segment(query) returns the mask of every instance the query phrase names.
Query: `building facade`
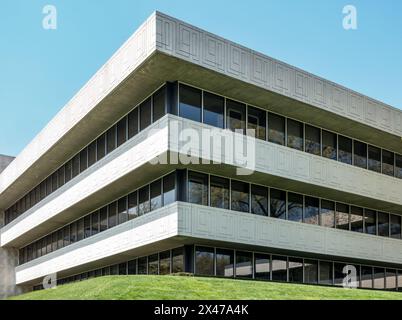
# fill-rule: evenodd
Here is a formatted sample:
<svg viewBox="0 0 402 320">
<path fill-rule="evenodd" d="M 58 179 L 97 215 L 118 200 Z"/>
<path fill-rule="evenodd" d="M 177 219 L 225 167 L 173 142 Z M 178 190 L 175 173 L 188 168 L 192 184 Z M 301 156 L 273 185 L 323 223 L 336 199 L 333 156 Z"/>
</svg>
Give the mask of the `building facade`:
<svg viewBox="0 0 402 320">
<path fill-rule="evenodd" d="M 163 274 L 187 272 L 202 276 L 217 276 L 340 286 L 344 284 L 345 266 L 354 270 L 357 287 L 393 290 L 402 289 L 402 249 L 401 226 L 402 202 L 402 111 L 160 13 L 156 11 L 90 80 L 0 175 L 0 200 L 2 264 L 7 264 L 0 278 L 3 285 L 3 296 L 41 288 L 44 278 L 53 275 L 59 284 L 108 274 Z"/>
</svg>

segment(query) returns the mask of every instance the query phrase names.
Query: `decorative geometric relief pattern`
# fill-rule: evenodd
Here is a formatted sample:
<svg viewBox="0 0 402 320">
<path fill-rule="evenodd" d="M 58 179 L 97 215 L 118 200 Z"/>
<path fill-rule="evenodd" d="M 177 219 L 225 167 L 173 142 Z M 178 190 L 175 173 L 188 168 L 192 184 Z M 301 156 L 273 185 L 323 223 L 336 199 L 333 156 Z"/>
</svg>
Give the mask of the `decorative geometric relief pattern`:
<svg viewBox="0 0 402 320">
<path fill-rule="evenodd" d="M 181 209 L 191 207 L 192 230 L 185 230 L 179 226 L 179 235 L 190 237 L 202 237 L 210 239 L 235 243 L 254 245 L 315 253 L 332 255 L 340 257 L 346 257 L 396 263 L 402 263 L 402 247 L 400 240 L 357 233 L 314 225 L 304 224 L 273 218 L 247 214 L 216 208 L 208 208 L 208 217 L 205 217 L 205 210 L 202 206 L 185 203 L 179 203 L 178 208 L 179 215 L 189 213 Z M 194 231 L 201 215 L 203 216 L 202 233 Z M 223 230 L 221 224 L 228 219 L 232 220 Z M 218 228 L 214 225 L 218 223 Z"/>
<path fill-rule="evenodd" d="M 178 27 L 178 31 L 179 37 L 176 39 L 178 40 L 176 44 L 177 49 L 176 52 L 187 59 L 192 61 L 199 62 L 201 58 L 201 36 L 202 36 L 198 30 L 189 27 L 179 22 Z"/>
<path fill-rule="evenodd" d="M 328 109 L 337 114 L 361 122 L 394 134 L 402 135 L 402 126 L 391 123 L 393 119 L 401 117 L 401 111 L 392 108 L 378 101 L 375 101 L 357 93 L 350 93 L 348 89 L 298 69 L 227 40 L 223 39 L 178 20 L 157 12 L 156 16 L 158 33 L 157 38 L 157 48 L 169 54 L 192 61 L 216 71 L 261 87 L 270 90 L 274 91 L 320 108 Z M 202 52 L 202 62 L 189 56 L 189 47 L 191 42 L 198 43 L 198 37 L 202 39 L 200 48 L 192 52 Z M 175 33 L 171 34 L 173 28 L 162 28 L 162 22 L 166 23 L 169 20 L 171 24 L 180 24 Z M 196 30 L 195 40 L 191 40 L 191 29 Z M 380 109 L 386 109 L 385 115 L 379 115 L 384 112 Z M 178 47 L 172 51 L 173 43 Z M 169 35 L 162 35 L 165 31 Z"/>
</svg>

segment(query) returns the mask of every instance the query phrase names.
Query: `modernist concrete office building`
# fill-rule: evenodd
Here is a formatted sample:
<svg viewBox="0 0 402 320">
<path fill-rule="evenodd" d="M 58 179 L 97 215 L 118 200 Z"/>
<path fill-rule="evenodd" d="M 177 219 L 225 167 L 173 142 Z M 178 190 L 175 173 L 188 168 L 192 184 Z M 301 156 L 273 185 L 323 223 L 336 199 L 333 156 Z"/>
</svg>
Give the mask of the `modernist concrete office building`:
<svg viewBox="0 0 402 320">
<path fill-rule="evenodd" d="M 402 285 L 402 250 L 401 227 L 402 201 L 402 112 L 375 100 L 160 13 L 155 12 L 128 40 L 0 175 L 1 244 L 1 280 L 3 295 L 39 288 L 45 275 L 56 274 L 59 283 L 112 274 L 162 274 L 186 272 L 202 275 L 333 285 L 341 285 L 344 277 L 342 270 L 345 265 L 355 265 L 359 287 L 395 290 Z M 176 127 L 201 133 L 204 129 L 215 129 L 215 141 L 227 137 L 255 142 L 255 162 L 249 175 L 238 175 L 239 164 L 229 157 L 225 148 L 206 150 L 194 143 L 190 153 L 193 161 L 189 163 L 173 162 L 155 164 L 155 159 L 176 159 L 187 142 L 178 136 Z M 255 139 L 234 130 L 256 129 Z M 209 160 L 223 159 L 219 165 Z"/>
</svg>

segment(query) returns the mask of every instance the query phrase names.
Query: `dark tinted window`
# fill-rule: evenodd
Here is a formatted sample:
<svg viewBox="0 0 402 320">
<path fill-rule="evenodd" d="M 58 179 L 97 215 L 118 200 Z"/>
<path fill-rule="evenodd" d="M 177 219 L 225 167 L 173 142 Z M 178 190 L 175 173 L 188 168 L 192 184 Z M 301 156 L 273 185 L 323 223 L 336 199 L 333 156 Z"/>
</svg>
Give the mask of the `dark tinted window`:
<svg viewBox="0 0 402 320">
<path fill-rule="evenodd" d="M 122 118 L 117 124 L 117 146 L 119 146 L 123 144 L 123 143 L 127 141 L 127 117 Z"/>
<path fill-rule="evenodd" d="M 394 176 L 394 153 L 384 150 L 382 150 L 382 158 L 383 162 L 382 167 L 382 172 L 387 175 L 392 176 Z"/>
<path fill-rule="evenodd" d="M 224 127 L 224 98 L 204 91 L 204 109 L 203 122 L 206 124 L 211 125 L 215 127 L 222 128 Z"/>
<path fill-rule="evenodd" d="M 323 130 L 322 133 L 322 156 L 333 160 L 337 160 L 337 138 L 336 134 Z"/>
<path fill-rule="evenodd" d="M 351 231 L 359 232 L 363 232 L 363 209 L 359 207 L 356 207 L 352 206 L 351 208 L 350 221 L 351 227 Z"/>
<path fill-rule="evenodd" d="M 378 235 L 381 236 L 389 237 L 390 233 L 390 229 L 389 231 L 390 225 L 390 220 L 389 222 L 390 217 L 388 213 L 380 212 L 378 212 Z"/>
<path fill-rule="evenodd" d="M 303 195 L 288 192 L 288 220 L 293 221 L 302 222 L 303 218 Z"/>
<path fill-rule="evenodd" d="M 319 199 L 317 198 L 309 197 L 305 197 L 305 207 L 304 218 L 304 222 L 310 224 L 318 224 L 319 212 Z"/>
<path fill-rule="evenodd" d="M 147 100 L 140 104 L 139 108 L 140 116 L 140 129 L 142 130 L 148 127 L 151 123 L 151 98 L 148 98 Z"/>
<path fill-rule="evenodd" d="M 241 278 L 252 278 L 253 276 L 253 256 L 251 252 L 248 252 L 236 251 L 236 277 Z"/>
<path fill-rule="evenodd" d="M 354 141 L 354 165 L 363 168 L 367 168 L 367 144 L 358 141 Z"/>
<path fill-rule="evenodd" d="M 270 280 L 270 255 L 266 254 L 255 253 L 254 255 L 255 263 L 255 267 L 254 265 L 255 271 L 255 278 L 258 279 L 266 280 Z"/>
<path fill-rule="evenodd" d="M 199 275 L 214 275 L 214 250 L 213 248 L 205 247 L 196 247 L 195 254 L 195 273 Z"/>
<path fill-rule="evenodd" d="M 304 140 L 303 123 L 294 120 L 288 119 L 287 120 L 287 146 L 298 150 L 304 150 Z"/>
<path fill-rule="evenodd" d="M 248 129 L 252 129 L 255 130 L 255 137 L 259 139 L 266 140 L 266 111 L 249 106 L 248 107 Z"/>
<path fill-rule="evenodd" d="M 320 219 L 320 223 L 322 226 L 334 228 L 335 226 L 335 203 L 331 201 L 325 200 L 321 200 Z"/>
<path fill-rule="evenodd" d="M 229 180 L 224 178 L 214 176 L 210 176 L 210 205 L 213 207 L 228 209 L 229 209 Z"/>
<path fill-rule="evenodd" d="M 231 210 L 239 211 L 244 212 L 249 212 L 249 184 L 247 183 L 242 182 L 238 181 L 232 181 L 231 184 Z"/>
<path fill-rule="evenodd" d="M 270 189 L 270 216 L 273 217 L 282 219 L 286 219 L 286 192 L 280 190 L 274 189 Z"/>
<path fill-rule="evenodd" d="M 368 169 L 377 172 L 381 172 L 381 149 L 370 145 L 368 147 Z"/>
<path fill-rule="evenodd" d="M 336 228 L 339 229 L 345 230 L 349 230 L 349 205 L 338 203 L 336 205 Z"/>
<path fill-rule="evenodd" d="M 375 235 L 376 233 L 376 211 L 365 209 L 364 216 L 365 233 Z"/>
<path fill-rule="evenodd" d="M 159 274 L 161 275 L 165 275 L 170 273 L 170 264 L 171 260 L 170 253 L 170 249 L 169 251 L 165 251 L 160 253 L 159 256 Z"/>
<path fill-rule="evenodd" d="M 317 155 L 321 155 L 321 130 L 318 128 L 309 125 L 305 125 L 305 136 L 306 134 L 305 143 L 305 151 L 309 153 Z"/>
<path fill-rule="evenodd" d="M 128 114 L 128 139 L 130 139 L 138 133 L 139 126 L 138 125 L 139 120 L 138 115 L 138 108 L 136 108 Z"/>
<path fill-rule="evenodd" d="M 99 233 L 99 211 L 95 211 L 97 212 L 92 213 L 91 222 L 92 220 L 92 225 L 91 232 L 92 230 L 92 235 Z"/>
<path fill-rule="evenodd" d="M 268 216 L 268 188 L 262 186 L 252 185 L 251 186 L 251 212 L 255 214 L 266 216 Z"/>
<path fill-rule="evenodd" d="M 166 87 L 163 87 L 157 91 L 153 96 L 153 123 L 161 118 L 166 114 L 165 109 L 166 88 Z"/>
<path fill-rule="evenodd" d="M 226 100 L 227 116 L 227 128 L 233 131 L 239 131 L 239 133 L 245 133 L 246 123 L 246 105 L 243 104 L 235 101 L 230 100 Z"/>
<path fill-rule="evenodd" d="M 338 160 L 341 162 L 348 164 L 352 164 L 352 139 L 342 136 L 338 135 L 338 147 L 339 151 Z"/>
<path fill-rule="evenodd" d="M 136 218 L 138 215 L 138 209 L 137 192 L 136 191 L 128 195 L 128 216 L 129 220 Z"/>
<path fill-rule="evenodd" d="M 283 256 L 277 256 L 273 255 L 272 258 L 272 280 L 286 282 L 287 280 L 287 258 Z"/>
<path fill-rule="evenodd" d="M 127 203 L 127 197 L 123 197 L 118 200 L 118 223 L 120 224 L 125 222 L 128 220 Z"/>
<path fill-rule="evenodd" d="M 106 152 L 106 138 L 105 134 L 102 134 L 97 140 L 97 161 L 98 161 L 104 157 Z"/>
<path fill-rule="evenodd" d="M 152 183 L 151 183 L 150 187 L 151 201 L 150 206 L 151 204 L 151 211 L 162 207 L 162 180 L 160 179 L 156 181 Z"/>
<path fill-rule="evenodd" d="M 174 172 L 163 178 L 163 205 L 167 205 L 176 201 L 175 181 L 176 176 Z"/>
<path fill-rule="evenodd" d="M 180 94 L 179 111 L 179 116 L 185 118 L 189 119 L 194 121 L 201 122 L 201 90 L 184 85 L 181 84 L 179 90 Z"/>
<path fill-rule="evenodd" d="M 195 172 L 189 172 L 188 175 L 189 183 L 188 181 L 189 187 L 189 201 L 190 203 L 194 203 L 202 205 L 208 205 L 208 175 Z"/>
<path fill-rule="evenodd" d="M 395 171 L 395 176 L 399 178 L 402 178 L 402 155 L 396 154 L 396 160 L 395 158 L 396 165 L 395 169 L 396 173 Z"/>
<path fill-rule="evenodd" d="M 139 195 L 139 215 L 143 215 L 149 212 L 150 210 L 149 190 L 149 185 L 140 189 L 138 193 Z"/>
<path fill-rule="evenodd" d="M 100 229 L 99 227 L 100 232 L 105 231 L 108 227 L 108 213 L 107 206 L 100 209 Z"/>
<path fill-rule="evenodd" d="M 88 166 L 92 166 L 97 160 L 96 159 L 96 141 L 93 141 L 88 147 Z"/>
<path fill-rule="evenodd" d="M 113 151 L 116 147 L 116 126 L 114 126 L 108 130 L 106 134 L 107 140 L 107 153 L 109 153 Z"/>
<path fill-rule="evenodd" d="M 391 237 L 394 238 L 400 239 L 401 237 L 401 216 L 397 215 L 391 215 L 391 226 L 390 230 L 391 234 Z"/>
<path fill-rule="evenodd" d="M 289 276 L 289 282 L 295 282 L 302 283 L 303 281 L 303 259 L 290 257 L 288 262 Z"/>
<path fill-rule="evenodd" d="M 282 145 L 285 145 L 285 118 L 281 116 L 275 114 L 269 113 L 268 118 L 268 140 L 271 142 Z"/>
<path fill-rule="evenodd" d="M 108 228 L 111 228 L 117 225 L 117 207 L 116 202 L 112 202 L 114 203 L 109 204 L 108 209 Z"/>
<path fill-rule="evenodd" d="M 331 285 L 333 284 L 333 266 L 332 262 L 324 261 L 320 261 L 319 264 L 319 282 L 320 284 Z"/>
<path fill-rule="evenodd" d="M 232 250 L 220 249 L 216 249 L 216 276 L 227 277 L 233 277 L 234 275 L 234 251 Z"/>
</svg>

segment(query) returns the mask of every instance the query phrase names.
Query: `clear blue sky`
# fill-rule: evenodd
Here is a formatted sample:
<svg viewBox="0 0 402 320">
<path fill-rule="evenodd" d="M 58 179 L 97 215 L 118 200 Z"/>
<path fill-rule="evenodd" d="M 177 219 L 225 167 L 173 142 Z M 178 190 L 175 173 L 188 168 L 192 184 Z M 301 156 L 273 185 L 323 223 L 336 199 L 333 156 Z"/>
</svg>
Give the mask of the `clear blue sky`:
<svg viewBox="0 0 402 320">
<path fill-rule="evenodd" d="M 161 11 L 229 39 L 343 85 L 398 108 L 402 108 L 402 1 L 392 0 L 379 1 L 341 0 L 324 1 L 314 0 L 264 0 L 258 1 L 192 0 L 0 0 L 0 154 L 17 155 L 86 82 L 154 10 Z M 43 30 L 42 25 L 42 8 L 47 4 L 55 5 L 58 11 L 58 27 L 57 31 Z M 347 3 L 357 7 L 358 30 L 346 31 L 342 28 L 342 9 Z"/>
</svg>

